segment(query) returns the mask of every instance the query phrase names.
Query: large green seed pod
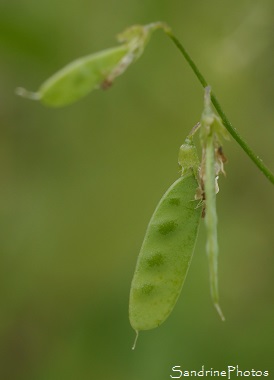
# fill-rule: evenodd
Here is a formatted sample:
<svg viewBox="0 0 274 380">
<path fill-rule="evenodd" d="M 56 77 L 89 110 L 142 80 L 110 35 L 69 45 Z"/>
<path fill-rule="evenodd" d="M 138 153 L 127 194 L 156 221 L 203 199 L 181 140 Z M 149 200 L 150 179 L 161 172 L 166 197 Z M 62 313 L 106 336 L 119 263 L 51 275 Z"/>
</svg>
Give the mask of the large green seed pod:
<svg viewBox="0 0 274 380">
<path fill-rule="evenodd" d="M 139 256 L 131 286 L 130 296 L 129 313 L 130 323 L 135 331 L 151 329 L 157 327 L 165 321 L 173 309 L 181 291 L 191 260 L 197 236 L 199 223 L 201 218 L 201 207 L 197 207 L 197 201 L 193 201 L 198 184 L 192 167 L 184 170 L 184 174 L 169 188 L 160 201 L 149 223 Z"/>
</svg>

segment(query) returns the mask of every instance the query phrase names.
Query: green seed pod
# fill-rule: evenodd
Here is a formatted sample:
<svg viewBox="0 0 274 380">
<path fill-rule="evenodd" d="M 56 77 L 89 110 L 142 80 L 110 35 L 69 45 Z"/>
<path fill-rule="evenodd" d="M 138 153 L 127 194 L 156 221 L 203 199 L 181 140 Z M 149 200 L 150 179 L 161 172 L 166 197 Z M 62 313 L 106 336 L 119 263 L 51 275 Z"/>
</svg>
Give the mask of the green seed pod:
<svg viewBox="0 0 274 380">
<path fill-rule="evenodd" d="M 205 223 L 207 231 L 207 239 L 206 248 L 209 265 L 210 279 L 211 295 L 216 309 L 222 320 L 224 321 L 225 319 L 219 304 L 218 277 L 218 252 L 217 225 L 216 196 L 216 178 L 215 173 L 214 150 L 214 143 L 212 135 L 208 134 L 204 151 L 205 151 L 205 180 L 204 182 L 206 202 L 206 206 Z"/>
<path fill-rule="evenodd" d="M 225 319 L 219 304 L 218 277 L 218 256 L 219 252 L 217 234 L 217 226 L 216 193 L 218 193 L 219 189 L 217 181 L 219 173 L 224 173 L 223 165 L 226 160 L 221 147 L 220 144 L 222 138 L 227 138 L 226 131 L 221 121 L 214 113 L 211 107 L 211 101 L 210 88 L 209 86 L 205 88 L 204 107 L 201 120 L 200 136 L 202 147 L 202 161 L 199 173 L 200 179 L 200 188 L 204 191 L 203 195 L 202 193 L 206 208 L 205 219 L 205 223 L 207 231 L 207 239 L 206 250 L 209 264 L 210 284 L 212 300 L 217 311 L 223 321 L 226 320 Z"/>
<path fill-rule="evenodd" d="M 197 236 L 199 223 L 201 218 L 201 208 L 197 207 L 197 201 L 193 201 L 198 184 L 192 168 L 189 168 L 167 191 L 160 201 L 149 223 L 139 256 L 131 286 L 129 309 L 129 316 L 131 325 L 135 331 L 151 329 L 157 327 L 164 322 L 171 312 L 178 298 L 184 282 L 191 260 Z"/>
<path fill-rule="evenodd" d="M 61 107 L 73 103 L 86 95 L 93 90 L 99 88 L 105 89 L 109 87 L 117 76 L 121 75 L 134 61 L 140 57 L 149 39 L 152 32 L 157 29 L 161 28 L 166 30 L 167 26 L 160 22 L 146 25 L 136 25 L 129 28 L 118 36 L 118 40 L 123 43 L 122 45 L 80 58 L 72 62 L 56 73 L 42 84 L 37 92 L 30 92 L 22 88 L 17 88 L 16 93 L 21 96 L 36 100 L 40 100 L 43 104 L 53 107 Z"/>
<path fill-rule="evenodd" d="M 56 107 L 64 106 L 72 103 L 83 97 L 96 88 L 105 87 L 104 82 L 108 76 L 121 60 L 128 53 L 128 47 L 125 45 L 118 46 L 120 47 L 108 49 L 98 53 L 92 54 L 74 61 L 56 73 L 42 84 L 37 93 L 30 93 L 21 88 L 17 89 L 17 94 L 23 96 L 39 100 L 47 106 Z"/>
</svg>

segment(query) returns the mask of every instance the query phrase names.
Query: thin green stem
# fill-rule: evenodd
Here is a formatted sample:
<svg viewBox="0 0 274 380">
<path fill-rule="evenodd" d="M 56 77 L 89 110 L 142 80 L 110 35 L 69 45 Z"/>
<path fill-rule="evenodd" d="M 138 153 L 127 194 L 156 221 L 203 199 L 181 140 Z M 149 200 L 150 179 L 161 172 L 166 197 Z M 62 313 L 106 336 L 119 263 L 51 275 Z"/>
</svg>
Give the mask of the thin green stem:
<svg viewBox="0 0 274 380">
<path fill-rule="evenodd" d="M 215 95 L 211 92 L 211 100 L 217 112 L 221 118 L 224 125 L 233 138 L 234 138 L 246 153 L 259 169 L 268 179 L 274 185 L 274 175 L 265 165 L 260 157 L 256 155 L 253 151 L 232 125 L 226 115 L 223 111 Z M 204 88 L 208 86 L 208 84 L 206 80 L 197 67 L 183 46 L 178 40 L 172 33 L 169 29 L 166 29 L 165 32 L 170 38 L 180 51 L 190 66 L 197 78 Z"/>
</svg>

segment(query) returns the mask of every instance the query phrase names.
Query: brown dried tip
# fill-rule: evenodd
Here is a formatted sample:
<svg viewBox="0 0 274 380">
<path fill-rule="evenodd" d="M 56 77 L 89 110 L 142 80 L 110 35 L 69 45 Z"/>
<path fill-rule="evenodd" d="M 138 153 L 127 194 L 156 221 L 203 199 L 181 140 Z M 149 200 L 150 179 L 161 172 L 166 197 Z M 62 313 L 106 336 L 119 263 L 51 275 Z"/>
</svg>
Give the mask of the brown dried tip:
<svg viewBox="0 0 274 380">
<path fill-rule="evenodd" d="M 226 163 L 228 161 L 225 155 L 224 155 L 222 146 L 219 146 L 217 150 L 217 155 L 220 160 L 224 163 Z"/>
<path fill-rule="evenodd" d="M 113 83 L 110 79 L 106 78 L 101 84 L 101 89 L 106 90 L 111 87 Z"/>
</svg>

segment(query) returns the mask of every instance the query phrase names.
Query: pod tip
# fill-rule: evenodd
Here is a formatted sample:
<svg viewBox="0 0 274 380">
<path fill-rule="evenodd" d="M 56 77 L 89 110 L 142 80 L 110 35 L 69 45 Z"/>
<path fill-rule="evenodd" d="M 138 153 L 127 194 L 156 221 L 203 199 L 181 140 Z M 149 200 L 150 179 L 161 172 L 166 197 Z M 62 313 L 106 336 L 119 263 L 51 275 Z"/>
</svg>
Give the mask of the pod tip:
<svg viewBox="0 0 274 380">
<path fill-rule="evenodd" d="M 31 92 L 21 87 L 19 87 L 15 89 L 15 94 L 22 97 L 34 100 L 38 100 L 40 99 L 40 95 L 39 93 Z"/>
<path fill-rule="evenodd" d="M 136 345 L 139 334 L 139 331 L 137 330 L 135 330 L 136 334 L 134 342 L 132 348 L 132 350 L 135 350 Z"/>
<path fill-rule="evenodd" d="M 219 304 L 218 303 L 214 303 L 214 305 L 222 321 L 225 321 L 225 318 Z"/>
</svg>

